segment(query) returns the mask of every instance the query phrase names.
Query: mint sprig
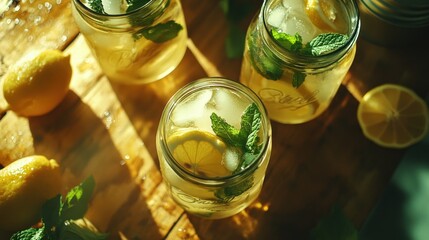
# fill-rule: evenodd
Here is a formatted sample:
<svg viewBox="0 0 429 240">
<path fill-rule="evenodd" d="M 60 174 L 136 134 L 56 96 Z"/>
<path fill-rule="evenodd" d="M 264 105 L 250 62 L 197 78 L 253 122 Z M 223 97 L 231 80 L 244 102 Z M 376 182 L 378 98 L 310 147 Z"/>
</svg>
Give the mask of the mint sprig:
<svg viewBox="0 0 429 240">
<path fill-rule="evenodd" d="M 29 228 L 18 232 L 11 236 L 11 240 L 41 240 L 70 239 L 78 240 L 97 239 L 102 240 L 107 239 L 108 235 L 103 233 L 94 232 L 90 230 L 75 224 L 71 227 L 73 221 L 84 217 L 88 207 L 95 185 L 94 177 L 90 176 L 81 183 L 70 190 L 63 201 L 61 193 L 53 198 L 46 201 L 42 207 L 42 228 Z M 74 232 L 72 238 L 60 238 L 60 236 L 71 236 L 70 231 Z"/>
<path fill-rule="evenodd" d="M 141 38 L 143 36 L 147 39 L 152 41 L 153 42 L 158 43 L 162 43 L 172 39 L 176 37 L 183 28 L 181 25 L 172 20 L 171 20 L 164 23 L 160 23 L 156 25 L 144 28 L 140 30 L 134 34 L 134 38 L 137 39 Z"/>
<path fill-rule="evenodd" d="M 294 53 L 304 56 L 319 56 L 334 51 L 345 44 L 349 38 L 347 35 L 336 33 L 323 33 L 318 35 L 308 43 L 303 44 L 301 35 L 297 33 L 293 35 L 282 32 L 279 28 L 274 28 L 269 32 L 279 46 L 288 51 Z M 256 42 L 257 32 L 251 34 L 249 38 L 249 50 L 253 67 L 265 78 L 271 80 L 277 80 L 281 78 L 283 73 L 282 67 L 277 64 L 276 61 L 281 61 L 268 53 L 269 51 L 259 46 Z M 292 87 L 297 88 L 304 83 L 306 76 L 304 72 L 295 71 L 292 80 Z"/>
<path fill-rule="evenodd" d="M 210 117 L 212 124 L 212 128 L 216 135 L 220 137 L 225 142 L 232 147 L 238 147 L 242 152 L 238 166 L 234 173 L 241 171 L 255 161 L 262 148 L 262 144 L 259 144 L 259 139 L 258 134 L 261 127 L 261 114 L 256 104 L 252 102 L 245 110 L 241 117 L 240 129 L 238 129 L 226 122 L 227 121 L 213 112 Z M 234 185 L 219 189 L 215 192 L 215 196 L 219 198 L 219 200 L 226 202 L 231 201 L 234 197 L 243 193 L 253 186 L 253 176 Z"/>
</svg>

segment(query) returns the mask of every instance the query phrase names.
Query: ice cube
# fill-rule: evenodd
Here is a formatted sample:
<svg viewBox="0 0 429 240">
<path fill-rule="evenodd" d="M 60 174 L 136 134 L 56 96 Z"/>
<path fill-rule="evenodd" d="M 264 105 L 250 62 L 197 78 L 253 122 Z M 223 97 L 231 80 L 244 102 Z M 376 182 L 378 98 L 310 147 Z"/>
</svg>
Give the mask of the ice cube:
<svg viewBox="0 0 429 240">
<path fill-rule="evenodd" d="M 286 14 L 286 9 L 283 7 L 276 7 L 276 8 L 272 10 L 269 14 L 268 19 L 268 24 L 272 26 L 277 28 L 280 26 L 284 19 Z"/>
<path fill-rule="evenodd" d="M 286 9 L 291 10 L 305 11 L 304 10 L 304 1 L 302 0 L 283 0 L 283 5 Z"/>
<path fill-rule="evenodd" d="M 240 160 L 241 153 L 239 149 L 235 148 L 227 148 L 223 156 L 223 163 L 226 168 L 227 169 L 232 172 L 236 170 L 239 164 Z"/>
<path fill-rule="evenodd" d="M 121 11 L 122 1 L 120 0 L 102 0 L 102 2 L 103 8 L 106 13 L 110 15 L 115 15 L 123 13 L 122 9 Z"/>
<path fill-rule="evenodd" d="M 238 128 L 240 127 L 241 115 L 245 109 L 250 103 L 242 99 L 235 93 L 231 91 L 227 90 L 223 90 L 219 89 L 214 94 L 214 99 L 216 112 L 219 116 L 223 118 L 230 124 Z"/>
<path fill-rule="evenodd" d="M 293 10 L 286 16 L 285 20 L 280 26 L 281 31 L 287 33 L 291 35 L 295 35 L 297 32 L 300 36 L 301 35 L 303 43 L 306 43 L 312 40 L 316 35 L 320 33 L 320 31 L 313 25 L 311 21 L 305 13 L 300 12 Z"/>
<path fill-rule="evenodd" d="M 176 126 L 181 127 L 188 127 L 193 124 L 197 124 L 197 122 L 203 121 L 203 118 L 208 118 L 204 121 L 210 121 L 209 116 L 204 106 L 209 102 L 212 97 L 212 91 L 202 91 L 193 96 L 185 101 L 177 105 L 172 114 L 171 119 Z"/>
</svg>

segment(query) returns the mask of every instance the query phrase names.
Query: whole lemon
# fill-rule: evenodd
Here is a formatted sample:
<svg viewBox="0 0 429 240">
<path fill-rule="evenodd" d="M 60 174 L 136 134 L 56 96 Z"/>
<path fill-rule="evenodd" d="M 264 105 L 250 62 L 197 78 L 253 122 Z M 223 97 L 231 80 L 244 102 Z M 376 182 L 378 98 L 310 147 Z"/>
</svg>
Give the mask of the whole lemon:
<svg viewBox="0 0 429 240">
<path fill-rule="evenodd" d="M 30 58 L 17 64 L 8 71 L 4 77 L 3 88 L 4 97 L 9 105 L 9 109 L 23 116 L 36 116 L 46 114 L 55 108 L 64 98 L 68 91 L 72 73 L 72 69 L 70 63 L 70 56 L 58 50 L 52 50 L 48 49 L 41 52 L 33 58 Z"/>
<path fill-rule="evenodd" d="M 45 156 L 37 155 L 33 155 L 16 160 L 4 168 L 0 170 L 0 231 L 15 231 L 27 228 L 36 223 L 40 220 L 40 215 L 42 206 L 47 200 L 52 198 L 59 194 L 61 189 L 61 172 L 58 164 L 54 159 L 48 160 Z"/>
</svg>

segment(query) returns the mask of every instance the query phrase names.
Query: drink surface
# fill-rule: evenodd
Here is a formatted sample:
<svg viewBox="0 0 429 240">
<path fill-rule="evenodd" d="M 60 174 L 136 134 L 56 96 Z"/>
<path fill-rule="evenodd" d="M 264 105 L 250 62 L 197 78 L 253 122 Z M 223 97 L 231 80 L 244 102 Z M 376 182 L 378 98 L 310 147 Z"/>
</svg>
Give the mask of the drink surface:
<svg viewBox="0 0 429 240">
<path fill-rule="evenodd" d="M 341 1 L 331 0 L 285 0 L 281 1 L 267 1 L 265 8 L 261 10 L 260 16 L 255 18 L 250 25 L 247 34 L 243 61 L 241 70 L 240 81 L 254 90 L 263 101 L 268 111 L 270 118 L 281 123 L 301 123 L 313 119 L 326 110 L 354 59 L 355 48 L 351 48 L 345 55 L 340 55 L 337 60 L 328 66 L 318 67 L 311 67 L 309 63 L 318 57 L 322 58 L 346 43 L 352 28 L 349 14 Z M 342 42 L 338 42 L 337 46 L 325 44 L 329 42 L 319 41 L 323 36 L 325 41 L 327 36 L 334 40 L 345 38 Z M 279 56 L 273 52 L 273 48 L 282 49 L 283 55 Z M 315 45 L 321 42 L 326 45 Z M 315 52 L 321 48 L 323 52 Z M 276 45 L 269 48 L 269 44 Z"/>
</svg>

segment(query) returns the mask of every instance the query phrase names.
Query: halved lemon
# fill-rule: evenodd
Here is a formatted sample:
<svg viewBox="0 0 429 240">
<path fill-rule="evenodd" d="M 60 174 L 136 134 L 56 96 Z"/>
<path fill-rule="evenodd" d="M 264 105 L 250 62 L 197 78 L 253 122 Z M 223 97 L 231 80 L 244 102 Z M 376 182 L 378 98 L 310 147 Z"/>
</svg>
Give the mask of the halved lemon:
<svg viewBox="0 0 429 240">
<path fill-rule="evenodd" d="M 306 13 L 309 18 L 314 25 L 323 31 L 328 32 L 333 32 L 346 33 L 346 22 L 342 12 L 344 12 L 340 7 L 336 1 L 330 0 L 307 0 L 305 7 Z"/>
<path fill-rule="evenodd" d="M 427 104 L 413 91 L 403 86 L 394 84 L 385 84 L 372 89 L 365 94 L 359 105 L 357 115 L 360 126 L 365 136 L 381 146 L 392 148 L 404 148 L 416 143 L 426 136 L 429 128 L 429 116 Z"/>
<path fill-rule="evenodd" d="M 190 131 L 180 132 L 173 135 L 168 138 L 167 144 L 175 160 L 192 173 L 204 177 L 223 177 L 231 174 L 231 172 L 224 166 L 223 157 L 227 147 L 223 141 L 218 137 L 210 132 L 198 130 L 188 130 Z"/>
</svg>

